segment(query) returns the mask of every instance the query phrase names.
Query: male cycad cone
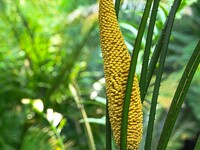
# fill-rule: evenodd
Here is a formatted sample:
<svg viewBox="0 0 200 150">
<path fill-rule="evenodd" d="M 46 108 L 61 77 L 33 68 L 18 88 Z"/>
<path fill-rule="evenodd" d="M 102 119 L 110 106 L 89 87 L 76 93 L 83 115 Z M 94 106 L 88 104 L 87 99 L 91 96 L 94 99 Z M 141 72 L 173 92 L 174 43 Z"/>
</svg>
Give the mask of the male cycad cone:
<svg viewBox="0 0 200 150">
<path fill-rule="evenodd" d="M 128 77 L 130 62 L 131 58 L 126 46 L 120 29 L 117 20 L 114 8 L 113 0 L 100 0 L 99 13 L 100 36 L 104 65 L 104 69 L 106 81 L 106 92 L 108 100 L 108 107 L 111 126 L 116 144 L 120 147 L 120 139 L 123 104 L 125 94 L 126 84 Z M 127 144 L 127 150 L 137 150 L 139 146 L 142 136 L 142 121 L 143 117 L 142 112 L 142 106 L 140 98 L 140 94 L 138 82 L 137 78 L 135 75 L 133 85 L 131 98 L 130 103 L 128 119 Z"/>
</svg>

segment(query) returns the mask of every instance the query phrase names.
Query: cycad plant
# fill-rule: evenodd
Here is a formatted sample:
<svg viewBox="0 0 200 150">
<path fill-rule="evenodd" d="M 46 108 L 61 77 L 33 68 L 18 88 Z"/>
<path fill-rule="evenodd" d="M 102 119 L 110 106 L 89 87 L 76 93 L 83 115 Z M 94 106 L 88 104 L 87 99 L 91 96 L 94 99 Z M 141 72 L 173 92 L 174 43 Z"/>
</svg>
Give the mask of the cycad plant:
<svg viewBox="0 0 200 150">
<path fill-rule="evenodd" d="M 154 129 L 156 110 L 162 77 L 169 44 L 173 25 L 179 7 L 182 1 L 180 0 L 174 0 L 158 40 L 152 54 L 151 55 L 153 33 L 155 25 L 160 0 L 147 0 L 143 14 L 135 41 L 131 59 L 130 58 L 119 27 L 117 21 L 120 5 L 120 0 L 115 0 L 115 6 L 112 0 L 100 0 L 99 15 L 99 20 L 101 44 L 104 63 L 104 69 L 106 81 L 107 107 L 108 112 L 107 113 L 107 150 L 112 149 L 111 142 L 111 131 L 113 131 L 113 135 L 118 147 L 122 150 L 138 149 L 141 138 L 142 130 L 142 112 L 141 114 L 142 109 L 141 104 L 145 101 L 148 90 L 153 75 L 155 72 L 156 76 L 153 86 L 153 92 L 151 100 L 148 125 L 146 133 L 144 150 L 150 150 L 152 146 L 152 140 Z M 157 146 L 157 150 L 166 150 L 171 134 L 185 98 L 194 75 L 198 67 L 200 60 L 200 39 L 196 44 L 196 46 L 189 60 L 185 65 L 185 69 L 179 82 L 174 95 L 166 118 L 159 139 Z M 137 86 L 137 76 L 135 73 L 138 57 L 140 50 L 144 52 L 140 78 L 139 81 L 139 86 Z M 141 50 L 141 44 L 147 24 L 147 19 L 150 19 L 147 34 L 145 46 L 144 50 Z"/>
</svg>

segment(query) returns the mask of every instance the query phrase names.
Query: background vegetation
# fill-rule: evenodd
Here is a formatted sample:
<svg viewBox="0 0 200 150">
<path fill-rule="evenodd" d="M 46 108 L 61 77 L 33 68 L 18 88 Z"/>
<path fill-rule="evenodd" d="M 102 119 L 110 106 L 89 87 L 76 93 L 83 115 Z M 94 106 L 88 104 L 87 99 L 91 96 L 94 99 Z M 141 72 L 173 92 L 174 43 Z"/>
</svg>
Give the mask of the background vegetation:
<svg viewBox="0 0 200 150">
<path fill-rule="evenodd" d="M 0 93 L 0 149 L 5 150 L 33 150 L 37 149 L 42 150 L 51 150 L 67 149 L 71 150 L 88 149 L 95 149 L 100 150 L 105 149 L 105 94 L 103 69 L 98 29 L 98 5 L 96 0 L 60 0 L 52 1 L 42 0 L 38 1 L 30 0 L 0 0 Z M 156 145 L 167 112 L 172 98 L 184 68 L 197 42 L 200 38 L 200 1 L 190 1 L 184 0 L 175 21 L 167 58 L 159 96 L 159 103 L 157 109 L 155 131 L 153 141 Z M 188 141 L 195 141 L 200 130 L 200 103 L 199 99 L 200 95 L 200 68 L 198 68 L 176 124 L 176 126 L 168 146 L 168 150 L 180 150 L 186 145 Z M 142 14 L 145 1 L 130 1 L 124 0 L 119 16 L 119 20 L 128 48 L 132 51 L 137 30 Z M 159 9 L 153 41 L 155 43 L 158 38 L 172 2 L 163 0 Z M 150 97 L 153 89 L 149 88 L 147 97 L 144 103 L 144 127 L 147 126 L 148 115 L 150 106 L 148 96 Z M 137 68 L 138 75 L 141 68 L 143 53 L 139 54 L 139 64 Z M 143 149 L 145 143 L 141 142 L 141 149 Z M 193 149 L 192 146 L 186 150 Z M 144 138 L 146 134 L 144 128 Z"/>
</svg>

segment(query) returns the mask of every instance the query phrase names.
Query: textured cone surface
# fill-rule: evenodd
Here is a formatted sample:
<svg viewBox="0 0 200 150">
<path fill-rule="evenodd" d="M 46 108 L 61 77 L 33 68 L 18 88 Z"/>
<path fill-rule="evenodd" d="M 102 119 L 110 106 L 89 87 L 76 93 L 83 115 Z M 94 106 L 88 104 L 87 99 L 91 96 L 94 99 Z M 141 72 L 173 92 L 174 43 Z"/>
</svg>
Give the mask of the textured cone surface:
<svg viewBox="0 0 200 150">
<path fill-rule="evenodd" d="M 100 0 L 99 13 L 99 17 L 100 35 L 102 51 L 104 63 L 104 69 L 106 81 L 106 92 L 108 99 L 108 106 L 111 125 L 113 132 L 114 138 L 118 147 L 120 146 L 120 139 L 123 104 L 125 94 L 126 84 L 128 77 L 129 68 L 131 59 L 126 46 L 120 29 L 117 20 L 114 8 L 113 0 Z M 133 85 L 131 98 L 130 103 L 128 121 L 127 146 L 127 150 L 137 150 L 139 146 L 141 140 L 142 134 L 142 117 L 143 119 L 142 110 L 142 106 L 140 98 L 140 94 L 137 77 L 135 75 Z"/>
</svg>

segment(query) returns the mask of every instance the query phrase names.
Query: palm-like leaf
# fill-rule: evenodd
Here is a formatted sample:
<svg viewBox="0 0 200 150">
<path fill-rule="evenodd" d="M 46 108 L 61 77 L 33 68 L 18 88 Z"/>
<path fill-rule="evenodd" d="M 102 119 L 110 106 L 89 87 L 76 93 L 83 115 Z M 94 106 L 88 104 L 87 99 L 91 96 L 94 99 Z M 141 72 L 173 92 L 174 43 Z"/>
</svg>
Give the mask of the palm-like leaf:
<svg viewBox="0 0 200 150">
<path fill-rule="evenodd" d="M 59 145 L 58 147 L 58 142 L 55 135 L 54 134 L 48 127 L 42 128 L 38 126 L 31 126 L 26 133 L 24 138 L 22 142 L 20 150 L 51 150 L 60 149 Z"/>
</svg>

